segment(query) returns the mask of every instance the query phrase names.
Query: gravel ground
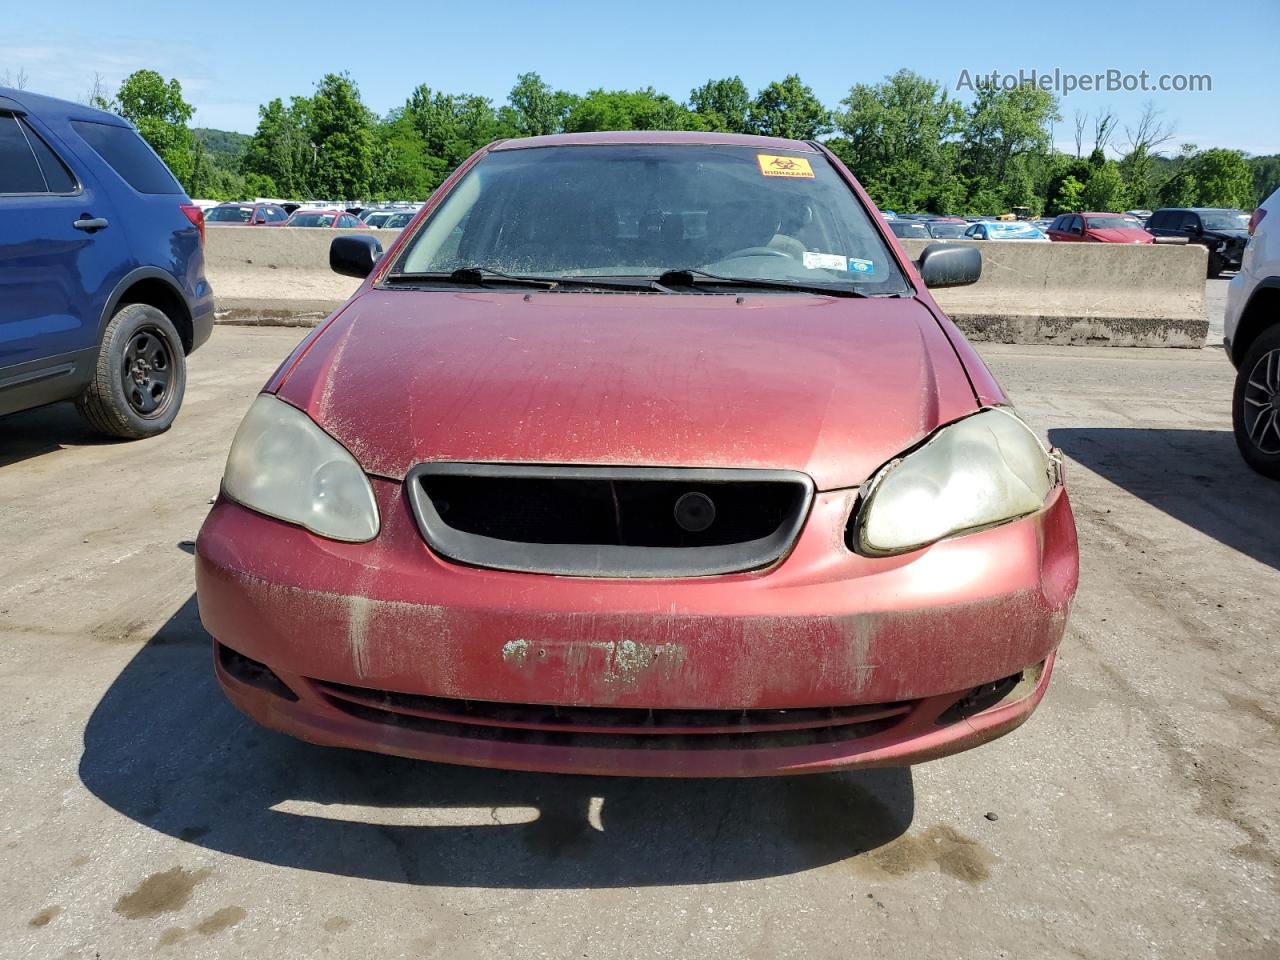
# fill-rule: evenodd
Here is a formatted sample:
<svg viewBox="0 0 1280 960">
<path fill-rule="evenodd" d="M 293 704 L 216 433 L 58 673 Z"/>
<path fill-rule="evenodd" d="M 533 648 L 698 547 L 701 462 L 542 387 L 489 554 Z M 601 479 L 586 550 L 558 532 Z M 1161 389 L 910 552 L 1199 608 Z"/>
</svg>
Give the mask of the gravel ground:
<svg viewBox="0 0 1280 960">
<path fill-rule="evenodd" d="M 64 406 L 0 419 L 0 693 L 7 708 L 0 717 L 0 919 L 4 957 L 491 957 L 1280 958 L 1280 782 L 1280 679 L 1271 659 L 1280 630 L 1280 485 L 1259 480 L 1241 465 L 1228 430 L 1231 370 L 1219 351 L 983 346 L 982 351 L 1025 414 L 1065 451 L 1082 547 L 1082 585 L 1046 702 L 1023 729 L 977 751 L 910 769 L 768 781 L 664 782 L 549 777 L 444 767 L 308 746 L 253 727 L 222 700 L 210 673 L 208 641 L 194 613 L 191 543 L 216 489 L 229 439 L 250 398 L 303 331 L 224 328 L 193 358 L 186 407 L 169 435 L 137 445 L 98 442 Z"/>
</svg>

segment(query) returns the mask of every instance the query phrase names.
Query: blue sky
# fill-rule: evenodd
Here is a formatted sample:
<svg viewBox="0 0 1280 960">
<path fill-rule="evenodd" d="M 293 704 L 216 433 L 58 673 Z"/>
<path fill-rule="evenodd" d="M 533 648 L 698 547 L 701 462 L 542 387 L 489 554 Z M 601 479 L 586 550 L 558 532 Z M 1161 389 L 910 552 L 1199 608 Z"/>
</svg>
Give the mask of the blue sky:
<svg viewBox="0 0 1280 960">
<path fill-rule="evenodd" d="M 1213 7 L 1200 2 L 1124 3 L 950 2 L 807 4 L 797 0 L 617 3 L 563 0 L 450 4 L 390 0 L 365 4 L 332 1 L 183 3 L 136 0 L 118 4 L 73 0 L 40 8 L 28 2 L 9 12 L 0 45 L 0 74 L 25 70 L 31 90 L 79 100 L 98 72 L 112 89 L 133 69 L 148 67 L 178 78 L 197 111 L 194 124 L 252 133 L 258 104 L 275 97 L 309 93 L 323 72 L 347 70 L 358 83 L 367 104 L 381 113 L 400 103 L 417 83 L 452 92 L 478 93 L 502 102 L 517 73 L 534 69 L 553 85 L 574 91 L 652 86 L 680 100 L 706 79 L 739 74 L 752 90 L 795 71 L 832 107 L 858 82 L 874 82 L 905 65 L 955 89 L 963 69 L 972 75 L 1033 69 L 1088 74 L 1113 69 L 1131 74 L 1210 74 L 1212 92 L 1078 92 L 1063 97 L 1054 139 L 1065 148 L 1073 140 L 1072 114 L 1107 107 L 1131 125 L 1149 98 L 1176 127 L 1175 143 L 1234 147 L 1254 153 L 1280 153 L 1280 76 L 1270 50 L 1280 33 L 1279 0 L 1236 0 Z"/>
</svg>

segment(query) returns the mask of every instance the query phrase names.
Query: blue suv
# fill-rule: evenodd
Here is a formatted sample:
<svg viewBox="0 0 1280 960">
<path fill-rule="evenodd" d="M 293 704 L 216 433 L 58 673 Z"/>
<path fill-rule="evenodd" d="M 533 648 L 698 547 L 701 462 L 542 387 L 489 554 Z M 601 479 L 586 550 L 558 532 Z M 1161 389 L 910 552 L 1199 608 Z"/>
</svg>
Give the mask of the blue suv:
<svg viewBox="0 0 1280 960">
<path fill-rule="evenodd" d="M 166 165 L 123 118 L 84 106 L 0 87 L 0 415 L 70 399 L 94 428 L 109 435 L 137 439 L 166 431 L 179 410 L 185 386 L 185 356 L 209 339 L 213 320 L 213 297 L 204 273 L 204 221 Z"/>
</svg>

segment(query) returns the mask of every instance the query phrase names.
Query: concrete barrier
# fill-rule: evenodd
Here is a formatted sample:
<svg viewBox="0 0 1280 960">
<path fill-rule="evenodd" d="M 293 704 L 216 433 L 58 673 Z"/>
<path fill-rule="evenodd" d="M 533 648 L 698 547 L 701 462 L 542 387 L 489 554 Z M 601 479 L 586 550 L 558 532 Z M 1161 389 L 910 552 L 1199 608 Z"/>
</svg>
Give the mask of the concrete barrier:
<svg viewBox="0 0 1280 960">
<path fill-rule="evenodd" d="M 1202 348 L 1208 332 L 1205 305 L 1206 249 L 1197 245 L 1062 243 L 951 240 L 980 248 L 983 256 L 982 280 L 971 286 L 933 290 L 936 301 L 970 339 L 1014 343 L 1049 343 Z M 929 241 L 909 240 L 903 242 L 911 257 L 918 257 Z"/>
<path fill-rule="evenodd" d="M 208 226 L 205 245 L 206 273 L 214 292 L 217 319 L 222 322 L 255 323 L 277 325 L 312 325 L 342 304 L 359 287 L 359 280 L 339 275 L 329 270 L 329 244 L 339 234 L 373 234 L 387 249 L 400 232 L 383 230 L 366 231 L 311 228 Z"/>
<path fill-rule="evenodd" d="M 976 285 L 933 291 L 940 305 L 971 339 L 1015 343 L 1105 344 L 1121 346 L 1203 347 L 1208 331 L 1204 299 L 1206 252 L 1201 246 L 1077 244 L 1016 241 L 948 241 L 976 245 L 983 253 L 983 276 Z M 328 267 L 328 245 L 339 231 L 301 228 L 209 227 L 206 242 L 206 269 L 215 294 L 218 319 L 223 322 L 310 326 L 338 307 L 356 288 L 359 281 L 334 274 Z M 928 241 L 910 240 L 903 243 L 910 256 L 917 257 Z M 398 232 L 372 231 L 387 248 Z"/>
</svg>

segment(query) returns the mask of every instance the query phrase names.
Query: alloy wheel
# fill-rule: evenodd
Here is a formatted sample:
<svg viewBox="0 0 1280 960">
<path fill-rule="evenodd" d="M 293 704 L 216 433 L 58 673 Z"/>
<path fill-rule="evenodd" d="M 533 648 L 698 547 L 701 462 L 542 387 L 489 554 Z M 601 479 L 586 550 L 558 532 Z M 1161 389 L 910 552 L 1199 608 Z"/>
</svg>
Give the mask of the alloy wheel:
<svg viewBox="0 0 1280 960">
<path fill-rule="evenodd" d="M 1246 434 L 1255 448 L 1266 455 L 1280 454 L 1280 348 L 1263 354 L 1256 362 L 1249 374 L 1243 396 L 1243 420 Z"/>
</svg>

